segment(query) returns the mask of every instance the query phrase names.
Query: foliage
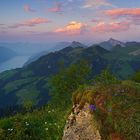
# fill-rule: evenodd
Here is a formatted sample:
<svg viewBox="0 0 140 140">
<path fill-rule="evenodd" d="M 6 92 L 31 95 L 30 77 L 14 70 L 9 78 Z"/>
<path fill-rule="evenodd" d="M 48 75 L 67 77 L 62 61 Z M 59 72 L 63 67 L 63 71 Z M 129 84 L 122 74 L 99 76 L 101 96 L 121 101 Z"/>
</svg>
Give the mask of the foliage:
<svg viewBox="0 0 140 140">
<path fill-rule="evenodd" d="M 136 82 L 140 83 L 140 71 L 136 72 L 132 77 L 132 81 L 133 80 Z"/>
<path fill-rule="evenodd" d="M 95 83 L 98 84 L 105 86 L 107 85 L 114 84 L 118 83 L 120 81 L 115 77 L 113 77 L 115 76 L 111 74 L 108 69 L 106 69 L 102 71 L 101 74 L 97 75 L 95 78 Z"/>
<path fill-rule="evenodd" d="M 86 61 L 82 61 L 82 59 L 79 64 L 71 64 L 68 68 L 64 68 L 60 70 L 58 74 L 52 76 L 48 81 L 49 81 L 48 84 L 50 88 L 51 86 L 51 91 L 54 93 L 71 93 L 75 90 L 81 85 L 85 84 L 89 73 L 90 71 L 90 70 Z"/>
<path fill-rule="evenodd" d="M 54 95 L 51 95 L 51 100 L 43 107 L 39 109 L 33 110 L 33 112 L 29 113 L 30 112 L 26 112 L 26 114 L 18 114 L 12 117 L 5 118 L 0 120 L 0 140 L 47 140 L 60 140 L 62 136 L 64 125 L 69 113 L 70 113 L 71 102 L 70 101 L 69 94 L 64 94 L 63 96 L 59 96 L 59 93 L 58 93 Z M 24 104 L 27 110 L 25 111 L 30 111 L 32 104 L 31 102 L 27 100 Z"/>
<path fill-rule="evenodd" d="M 6 72 L 0 74 L 0 95 L 1 99 L 0 102 L 8 103 L 12 100 L 11 104 L 23 103 L 27 110 L 31 110 L 32 104 L 37 105 L 47 100 L 48 96 L 47 85 L 49 88 L 51 93 L 51 97 L 48 103 L 43 107 L 30 113 L 26 111 L 26 114 L 18 114 L 13 117 L 4 118 L 0 120 L 0 140 L 57 140 L 61 139 L 64 126 L 72 105 L 71 100 L 71 94 L 74 104 L 80 104 L 81 109 L 86 102 L 95 106 L 94 114 L 101 123 L 102 127 L 108 137 L 110 132 L 116 132 L 128 139 L 132 140 L 132 139 L 136 140 L 140 138 L 139 131 L 139 102 L 140 84 L 128 81 L 118 81 L 108 70 L 104 70 L 101 74 L 96 77 L 94 86 L 86 85 L 88 82 L 88 76 L 90 70 L 86 61 L 78 61 L 82 58 L 87 59 L 91 69 L 95 71 L 95 75 L 98 73 L 109 64 L 113 73 L 117 73 L 118 77 L 124 78 L 132 73 L 139 68 L 139 56 L 131 56 L 125 53 L 117 53 L 114 58 L 114 53 L 106 51 L 100 48 L 88 47 L 90 48 L 72 48 L 69 50 L 54 52 L 42 57 L 25 68 Z M 58 63 L 60 60 L 64 60 L 66 66 L 71 65 L 67 68 L 62 68 L 57 75 Z M 46 80 L 51 74 L 55 74 L 48 81 Z M 111 53 L 113 57 L 109 57 Z M 135 79 L 140 76 L 135 76 Z M 133 64 L 133 67 L 129 64 Z M 74 92 L 73 95 L 70 93 Z"/>
<path fill-rule="evenodd" d="M 67 66 L 75 64 L 79 64 L 80 60 L 83 59 L 88 61 L 88 65 L 89 65 L 91 69 L 91 73 L 89 77 L 95 76 L 95 75 L 99 74 L 101 70 L 105 68 L 109 65 L 110 67 L 111 72 L 121 79 L 129 78 L 134 72 L 139 70 L 140 68 L 140 59 L 139 55 L 132 55 L 131 51 L 132 52 L 133 52 L 139 49 L 139 45 L 137 45 L 131 44 L 130 46 L 126 47 L 115 47 L 115 49 L 111 51 L 108 51 L 104 49 L 99 46 L 91 46 L 87 48 L 81 47 L 68 47 L 58 51 L 49 53 L 48 54 L 41 57 L 37 60 L 30 64 L 25 67 L 14 70 L 7 71 L 0 74 L 0 108 L 7 106 L 11 106 L 22 105 L 26 99 L 28 100 L 32 100 L 33 105 L 36 106 L 44 105 L 49 100 L 48 95 L 47 88 L 43 88 L 47 81 L 43 79 L 47 79 L 50 75 L 56 74 L 58 71 L 59 66 L 58 65 L 60 61 L 64 61 L 64 64 L 67 68 Z M 64 88 L 63 93 L 68 86 L 67 84 L 70 82 L 65 81 L 67 82 L 60 83 L 59 86 Z M 78 84 L 74 81 L 70 88 L 72 92 L 76 88 L 79 83 Z M 54 79 L 59 82 L 59 78 L 57 75 Z M 70 79 L 71 81 L 71 78 L 66 78 L 67 80 Z M 65 79 L 61 77 L 62 80 L 66 80 Z M 74 72 L 74 68 L 72 68 L 73 70 L 73 74 Z M 70 75 L 71 77 L 71 73 L 66 75 Z M 57 88 L 56 91 L 58 90 Z"/>
<path fill-rule="evenodd" d="M 63 128 L 65 124 L 65 121 L 69 112 L 69 108 L 66 104 L 65 108 L 61 106 L 56 106 L 49 104 L 51 105 L 49 105 L 45 107 L 40 110 L 34 110 L 34 112 L 30 113 L 25 113 L 27 114 L 23 115 L 20 114 L 13 117 L 8 118 L 0 120 L 0 140 L 60 140 L 62 136 Z"/>
<path fill-rule="evenodd" d="M 62 134 L 66 119 L 71 110 L 70 109 L 72 105 L 71 102 L 71 96 L 70 92 L 74 90 L 80 85 L 85 83 L 86 82 L 86 78 L 89 71 L 88 67 L 86 65 L 88 64 L 84 61 L 80 61 L 79 65 L 74 64 L 72 65 L 68 68 L 61 69 L 61 71 L 57 74 L 55 76 L 51 77 L 49 83 L 52 82 L 49 86 L 52 92 L 53 90 L 52 89 L 56 88 L 55 93 L 51 94 L 51 99 L 45 107 L 40 110 L 35 110 L 31 113 L 27 113 L 23 115 L 21 114 L 17 114 L 16 116 L 0 120 L 0 138 L 4 138 L 6 140 L 11 140 L 9 139 L 17 140 L 21 140 L 25 139 L 30 140 L 59 140 L 62 138 Z M 26 102 L 24 102 L 24 106 L 25 106 L 27 111 L 31 109 L 32 103 L 26 99 Z M 67 87 L 65 88 L 63 87 L 63 83 Z M 64 83 L 67 82 L 66 84 Z M 64 93 L 66 94 L 61 94 Z"/>
<path fill-rule="evenodd" d="M 139 103 L 140 95 L 140 84 L 130 81 L 119 81 L 107 72 L 105 71 L 104 73 L 104 70 L 102 74 L 98 76 L 99 78 L 95 84 L 94 86 L 85 86 L 82 88 L 77 89 L 73 94 L 72 98 L 74 104 L 79 104 L 81 108 L 83 107 L 85 103 L 88 103 L 92 105 L 95 105 L 95 109 L 93 112 L 93 114 L 101 125 L 101 130 L 102 137 L 104 140 L 109 139 L 110 134 L 117 134 L 121 137 L 126 138 L 124 139 L 130 140 L 134 139 L 135 140 L 140 139 L 139 128 L 139 124 L 140 118 L 139 120 L 140 113 L 139 109 L 140 107 Z M 104 77 L 106 79 L 101 79 Z M 104 80 L 106 81 L 101 81 Z"/>
<path fill-rule="evenodd" d="M 140 91 L 137 87 L 135 83 L 127 81 L 126 81 L 114 86 L 112 85 L 111 85 L 108 87 L 98 87 L 96 93 L 97 91 L 97 96 L 95 99 L 96 107 L 98 108 L 96 114 L 98 119 L 101 120 L 102 120 L 102 129 L 106 130 L 106 135 L 109 136 L 109 133 L 115 132 L 120 134 L 122 136 L 129 140 L 134 139 L 139 139 L 140 137 L 138 130 L 139 132 L 139 124 L 138 126 L 140 112 L 139 111 L 139 100 L 138 100 L 140 97 L 139 95 Z M 107 128 L 105 127 L 108 126 Z"/>
<path fill-rule="evenodd" d="M 0 74 L 0 80 L 4 80 L 2 81 L 9 79 L 15 75 L 18 71 L 16 70 L 9 70 L 11 71 L 6 71 Z"/>
<path fill-rule="evenodd" d="M 85 104 L 86 102 L 90 104 L 93 104 L 94 102 L 93 98 L 94 94 L 94 89 L 95 88 L 91 87 L 84 85 L 85 86 L 80 86 L 74 93 L 73 91 L 72 98 L 73 104 L 76 104 L 74 105 L 79 104 L 80 106 L 81 109 Z"/>
</svg>

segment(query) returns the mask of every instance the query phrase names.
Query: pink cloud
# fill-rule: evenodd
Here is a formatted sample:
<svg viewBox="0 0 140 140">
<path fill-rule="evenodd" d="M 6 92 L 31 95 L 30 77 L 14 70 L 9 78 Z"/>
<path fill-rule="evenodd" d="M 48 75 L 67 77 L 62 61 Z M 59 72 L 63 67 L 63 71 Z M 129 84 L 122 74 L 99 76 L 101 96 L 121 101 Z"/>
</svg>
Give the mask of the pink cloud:
<svg viewBox="0 0 140 140">
<path fill-rule="evenodd" d="M 57 2 L 56 4 L 55 2 L 55 6 L 51 8 L 49 8 L 49 11 L 52 12 L 61 12 L 62 4 Z"/>
<path fill-rule="evenodd" d="M 57 33 L 61 33 L 69 35 L 79 35 L 83 33 L 86 29 L 86 27 L 87 25 L 83 23 L 74 21 L 71 22 L 67 24 L 69 25 L 67 25 L 61 28 L 56 29 L 54 32 Z"/>
<path fill-rule="evenodd" d="M 108 32 L 116 32 L 127 31 L 129 29 L 130 25 L 130 24 L 131 23 L 127 22 L 123 21 L 125 22 L 114 22 L 110 23 L 100 22 L 91 29 L 95 32 L 102 32 L 100 33 L 105 32 L 103 33 Z"/>
<path fill-rule="evenodd" d="M 24 7 L 23 8 L 25 12 L 35 12 L 35 10 L 31 9 L 29 5 L 24 5 Z"/>
<path fill-rule="evenodd" d="M 107 10 L 105 13 L 110 16 L 116 17 L 129 16 L 135 16 L 133 17 L 138 16 L 140 16 L 140 8 L 133 8 L 129 9 L 117 9 Z"/>
<path fill-rule="evenodd" d="M 84 6 L 83 4 L 82 8 L 97 8 L 103 6 L 109 6 L 110 8 L 110 6 L 113 7 L 115 7 L 113 5 L 105 0 L 85 0 L 84 2 Z"/>
<path fill-rule="evenodd" d="M 50 22 L 48 19 L 44 18 L 36 18 L 32 19 L 25 21 L 22 23 L 16 24 L 8 27 L 11 28 L 17 28 L 27 26 L 27 27 L 30 26 L 36 26 L 36 25 Z"/>
<path fill-rule="evenodd" d="M 95 22 L 95 23 L 100 21 L 97 19 L 91 19 L 91 22 Z"/>
<path fill-rule="evenodd" d="M 114 9 L 105 11 L 105 14 L 113 18 L 125 18 L 130 21 L 131 21 L 132 24 L 140 24 L 140 8 L 128 8 L 126 9 Z"/>
</svg>

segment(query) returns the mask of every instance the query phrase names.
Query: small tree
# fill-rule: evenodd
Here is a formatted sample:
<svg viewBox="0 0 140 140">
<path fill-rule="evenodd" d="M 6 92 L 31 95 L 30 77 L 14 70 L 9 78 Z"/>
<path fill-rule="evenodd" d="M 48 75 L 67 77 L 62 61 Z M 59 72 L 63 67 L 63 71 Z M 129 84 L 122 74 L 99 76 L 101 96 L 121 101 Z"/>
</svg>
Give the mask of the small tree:
<svg viewBox="0 0 140 140">
<path fill-rule="evenodd" d="M 87 78 L 90 71 L 90 69 L 87 62 L 83 60 L 82 60 L 78 63 L 80 64 L 71 64 L 68 68 L 64 68 L 59 71 L 58 73 L 49 78 L 48 82 L 49 88 L 51 91 L 51 92 L 59 93 L 63 94 L 61 93 L 71 93 L 76 90 L 79 86 L 80 85 L 82 85 L 86 83 Z"/>
<path fill-rule="evenodd" d="M 26 110 L 26 111 L 30 111 L 33 106 L 33 105 L 32 101 L 28 100 L 26 101 L 24 101 L 23 106 Z"/>
<path fill-rule="evenodd" d="M 136 82 L 140 83 L 140 71 L 137 72 L 132 76 L 132 80 Z"/>
<path fill-rule="evenodd" d="M 102 71 L 101 74 L 97 75 L 95 78 L 95 82 L 96 84 L 105 85 L 103 86 L 108 85 L 115 84 L 119 82 L 120 81 L 116 79 L 118 78 L 114 77 L 115 76 L 111 74 L 108 69 L 106 69 Z"/>
</svg>

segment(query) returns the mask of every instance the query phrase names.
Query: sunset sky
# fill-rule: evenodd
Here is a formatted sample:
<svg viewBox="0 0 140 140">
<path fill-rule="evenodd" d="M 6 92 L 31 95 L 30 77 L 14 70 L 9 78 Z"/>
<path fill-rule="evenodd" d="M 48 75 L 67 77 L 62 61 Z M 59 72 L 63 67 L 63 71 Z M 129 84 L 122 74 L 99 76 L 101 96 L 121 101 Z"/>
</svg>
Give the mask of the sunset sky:
<svg viewBox="0 0 140 140">
<path fill-rule="evenodd" d="M 71 41 L 73 40 L 85 42 L 92 41 L 98 42 L 101 41 L 106 40 L 111 37 L 117 39 L 124 41 L 131 41 L 133 40 L 140 41 L 140 0 L 0 0 L 0 42 L 34 42 Z"/>
</svg>

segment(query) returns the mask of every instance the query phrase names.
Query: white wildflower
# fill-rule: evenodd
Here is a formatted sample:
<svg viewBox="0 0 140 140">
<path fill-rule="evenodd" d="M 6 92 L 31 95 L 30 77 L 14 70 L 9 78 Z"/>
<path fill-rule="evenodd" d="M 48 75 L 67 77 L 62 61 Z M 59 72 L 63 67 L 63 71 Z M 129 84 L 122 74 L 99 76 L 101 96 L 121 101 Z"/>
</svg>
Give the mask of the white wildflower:
<svg viewBox="0 0 140 140">
<path fill-rule="evenodd" d="M 13 128 L 8 128 L 8 131 L 13 131 Z"/>
<path fill-rule="evenodd" d="M 27 122 L 24 123 L 26 124 L 24 125 L 29 126 L 29 123 Z"/>
</svg>

